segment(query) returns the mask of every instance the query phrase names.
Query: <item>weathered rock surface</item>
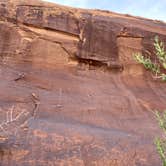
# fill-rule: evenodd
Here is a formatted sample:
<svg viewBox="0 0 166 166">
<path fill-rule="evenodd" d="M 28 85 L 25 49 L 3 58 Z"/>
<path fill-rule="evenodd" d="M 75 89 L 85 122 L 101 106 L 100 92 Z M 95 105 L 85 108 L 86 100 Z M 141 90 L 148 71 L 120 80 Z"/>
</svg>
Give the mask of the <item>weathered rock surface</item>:
<svg viewBox="0 0 166 166">
<path fill-rule="evenodd" d="M 1 140 L 0 149 L 0 165 L 7 166 L 37 166 L 72 165 L 131 166 L 156 166 L 161 164 L 152 141 L 160 132 L 152 110 L 158 109 L 159 110 L 165 109 L 166 90 L 166 85 L 152 80 L 142 68 L 133 61 L 132 54 L 136 52 L 145 52 L 154 58 L 153 39 L 157 35 L 166 43 L 166 24 L 162 22 L 124 15 L 114 13 L 106 11 L 76 9 L 39 1 L 19 0 L 0 0 L 0 54 L 1 58 L 0 69 L 0 121 L 2 122 L 0 128 Z M 9 138 L 5 141 L 6 136 Z"/>
<path fill-rule="evenodd" d="M 6 1 L 2 2 L 0 7 L 1 25 L 0 33 L 2 33 L 1 48 L 0 55 L 17 54 L 15 55 L 21 54 L 27 57 L 32 56 L 36 57 L 36 51 L 34 45 L 38 44 L 41 45 L 45 43 L 53 43 L 65 51 L 69 57 L 78 57 L 79 59 L 96 61 L 100 63 L 116 65 L 118 66 L 125 65 L 129 63 L 133 63 L 132 58 L 132 52 L 143 52 L 147 51 L 152 54 L 152 49 L 154 36 L 158 35 L 163 41 L 166 41 L 166 26 L 164 23 L 155 21 L 128 16 L 121 15 L 105 11 L 73 9 L 51 4 L 35 1 Z M 43 50 L 38 50 L 38 54 L 43 54 Z M 51 44 L 50 48 L 54 48 Z"/>
</svg>

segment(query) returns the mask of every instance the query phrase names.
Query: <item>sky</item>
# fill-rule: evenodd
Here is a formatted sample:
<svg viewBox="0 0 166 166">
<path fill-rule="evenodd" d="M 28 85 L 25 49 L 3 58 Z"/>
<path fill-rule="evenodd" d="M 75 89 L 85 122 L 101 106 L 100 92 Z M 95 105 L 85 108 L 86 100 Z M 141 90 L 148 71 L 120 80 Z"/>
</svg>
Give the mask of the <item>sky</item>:
<svg viewBox="0 0 166 166">
<path fill-rule="evenodd" d="M 166 23 L 166 0 L 43 0 L 46 1 L 58 3 L 64 5 L 70 6 L 83 8 L 98 9 L 109 10 L 120 13 L 129 14 L 136 16 L 139 16 L 153 19 L 165 21 Z"/>
</svg>

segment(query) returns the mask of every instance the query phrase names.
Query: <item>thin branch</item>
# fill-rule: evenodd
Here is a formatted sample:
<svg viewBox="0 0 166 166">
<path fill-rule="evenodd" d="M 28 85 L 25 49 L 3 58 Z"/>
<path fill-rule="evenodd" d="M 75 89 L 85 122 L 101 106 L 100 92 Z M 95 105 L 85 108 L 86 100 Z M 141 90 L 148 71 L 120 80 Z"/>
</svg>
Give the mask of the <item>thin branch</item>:
<svg viewBox="0 0 166 166">
<path fill-rule="evenodd" d="M 25 77 L 25 73 L 22 73 L 20 74 L 19 75 L 15 80 L 14 78 L 14 81 L 18 81 L 24 78 Z"/>
<path fill-rule="evenodd" d="M 39 97 L 34 93 L 30 94 L 32 95 L 32 100 L 35 106 L 35 108 L 33 110 L 33 117 L 36 117 L 36 114 L 40 104 Z"/>
<path fill-rule="evenodd" d="M 10 122 L 14 121 L 13 120 L 13 113 L 15 106 L 12 106 L 11 110 L 10 111 Z"/>
<path fill-rule="evenodd" d="M 5 134 L 8 135 L 8 134 L 2 126 L 1 124 L 0 127 Z"/>
<path fill-rule="evenodd" d="M 10 122 L 9 121 L 8 110 L 7 112 L 6 123 Z"/>
<path fill-rule="evenodd" d="M 60 107 L 61 109 L 62 105 L 61 103 L 62 101 L 62 89 L 60 87 L 59 92 L 59 94 L 57 107 L 59 108 Z"/>
<path fill-rule="evenodd" d="M 19 119 L 19 118 L 22 114 L 26 112 L 24 109 L 21 113 L 16 116 L 17 117 L 12 120 L 15 121 L 18 119 Z"/>
</svg>

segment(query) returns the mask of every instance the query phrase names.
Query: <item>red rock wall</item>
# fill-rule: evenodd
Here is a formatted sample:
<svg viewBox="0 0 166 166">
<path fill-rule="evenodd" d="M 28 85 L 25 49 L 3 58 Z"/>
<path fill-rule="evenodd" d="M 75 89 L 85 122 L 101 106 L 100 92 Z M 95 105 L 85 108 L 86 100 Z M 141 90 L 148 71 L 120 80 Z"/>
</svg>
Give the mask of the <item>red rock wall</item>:
<svg viewBox="0 0 166 166">
<path fill-rule="evenodd" d="M 166 98 L 166 84 L 162 84 L 153 80 L 145 73 L 146 78 L 141 75 L 136 75 L 141 69 L 134 63 L 132 55 L 135 52 L 144 52 L 147 50 L 153 54 L 153 39 L 155 35 L 159 35 L 162 40 L 166 42 L 166 24 L 161 22 L 128 16 L 105 11 L 75 9 L 34 0 L 0 0 L 0 165 L 5 166 L 52 166 L 56 165 L 79 166 L 89 166 L 93 165 L 106 166 L 157 166 L 161 165 L 160 160 L 154 145 L 154 138 L 161 134 L 152 110 L 164 110 Z M 124 72 L 103 72 L 92 65 L 105 66 L 112 68 L 125 69 Z"/>
<path fill-rule="evenodd" d="M 132 54 L 136 52 L 143 52 L 147 51 L 153 55 L 153 38 L 157 35 L 164 41 L 166 41 L 166 24 L 151 20 L 140 18 L 122 15 L 106 11 L 88 10 L 75 9 L 36 1 L 6 1 L 0 3 L 0 16 L 1 24 L 7 21 L 4 26 L 10 26 L 11 22 L 13 25 L 12 31 L 19 31 L 14 34 L 7 32 L 7 27 L 5 31 L 8 36 L 12 35 L 12 38 L 1 35 L 3 42 L 0 46 L 3 50 L 1 48 L 1 55 L 5 53 L 4 51 L 6 47 L 1 45 L 3 45 L 3 43 L 15 41 L 16 45 L 20 45 L 23 41 L 19 41 L 16 35 L 20 30 L 27 34 L 33 40 L 24 42 L 24 48 L 18 48 L 21 49 L 25 49 L 24 54 L 28 53 L 27 49 L 33 45 L 34 38 L 41 38 L 45 35 L 44 40 L 59 43 L 60 46 L 68 53 L 69 57 L 76 57 L 83 60 L 90 60 L 111 66 L 110 64 L 124 65 L 123 66 L 134 63 L 132 59 Z M 11 47 L 16 48 L 13 46 L 9 46 L 7 52 L 13 52 Z M 4 34 L 3 25 L 0 32 Z M 36 31 L 46 29 L 43 35 L 43 31 L 37 32 Z M 53 32 L 58 35 L 52 36 Z M 22 52 L 21 50 L 17 50 L 18 52 Z M 49 34 L 47 36 L 46 30 Z"/>
</svg>

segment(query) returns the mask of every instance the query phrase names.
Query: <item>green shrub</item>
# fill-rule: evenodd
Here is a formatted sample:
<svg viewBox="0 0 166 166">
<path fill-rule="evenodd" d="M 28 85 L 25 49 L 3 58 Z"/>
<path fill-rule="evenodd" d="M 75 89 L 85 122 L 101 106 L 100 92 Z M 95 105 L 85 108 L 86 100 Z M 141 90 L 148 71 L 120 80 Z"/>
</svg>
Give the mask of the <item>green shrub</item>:
<svg viewBox="0 0 166 166">
<path fill-rule="evenodd" d="M 159 40 L 158 36 L 156 36 L 154 40 L 154 46 L 156 54 L 156 61 L 154 62 L 149 58 L 151 57 L 145 56 L 144 56 L 140 53 L 138 53 L 134 54 L 134 58 L 137 62 L 141 64 L 147 69 L 151 71 L 152 71 L 153 74 L 155 74 L 155 78 L 161 79 L 162 81 L 166 81 L 166 74 L 160 71 L 166 70 L 166 53 L 165 49 L 164 44 L 163 42 Z"/>
<path fill-rule="evenodd" d="M 141 54 L 140 53 L 134 54 L 134 58 L 137 62 L 141 64 L 147 69 L 151 71 L 152 71 L 153 74 L 155 74 L 155 77 L 161 79 L 162 81 L 166 81 L 166 74 L 162 71 L 165 71 L 166 69 L 166 53 L 165 49 L 164 44 L 162 41 L 161 42 L 157 36 L 156 36 L 154 40 L 154 46 L 156 54 L 156 60 L 154 63 L 148 56 L 144 56 Z M 160 157 L 162 161 L 163 166 L 166 166 L 166 109 L 162 114 L 158 112 L 156 112 L 156 117 L 158 121 L 159 125 L 162 130 L 163 134 L 163 136 L 159 138 L 156 138 L 155 141 L 156 148 Z"/>
<path fill-rule="evenodd" d="M 161 114 L 158 112 L 156 112 L 156 117 L 158 121 L 159 125 L 162 130 L 164 135 L 162 136 L 164 137 L 158 138 L 155 139 L 155 144 L 158 152 L 163 164 L 163 166 L 166 166 L 166 111 L 162 114 Z"/>
</svg>

